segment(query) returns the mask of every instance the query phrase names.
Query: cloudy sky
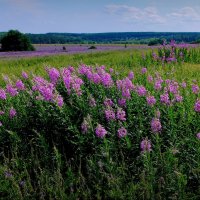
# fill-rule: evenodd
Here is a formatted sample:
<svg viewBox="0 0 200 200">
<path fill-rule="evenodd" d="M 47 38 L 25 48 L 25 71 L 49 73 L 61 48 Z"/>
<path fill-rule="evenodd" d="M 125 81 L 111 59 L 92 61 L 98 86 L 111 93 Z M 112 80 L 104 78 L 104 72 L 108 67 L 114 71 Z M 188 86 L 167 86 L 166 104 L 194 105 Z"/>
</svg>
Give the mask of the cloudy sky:
<svg viewBox="0 0 200 200">
<path fill-rule="evenodd" d="M 126 32 L 149 31 L 155 31 L 190 32 L 200 32 L 200 0 L 0 0 L 0 31 L 7 31 L 10 29 L 17 29 L 25 33 L 35 33 L 58 32 L 66 32 L 81 33 L 85 32 L 89 33 L 102 32 Z"/>
</svg>

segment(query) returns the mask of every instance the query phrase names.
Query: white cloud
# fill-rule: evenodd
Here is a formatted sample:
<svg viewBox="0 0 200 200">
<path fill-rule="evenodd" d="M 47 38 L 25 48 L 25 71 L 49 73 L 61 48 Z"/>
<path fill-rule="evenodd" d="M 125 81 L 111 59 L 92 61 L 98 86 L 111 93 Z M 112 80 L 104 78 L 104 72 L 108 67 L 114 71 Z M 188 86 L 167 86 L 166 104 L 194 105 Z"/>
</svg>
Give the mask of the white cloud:
<svg viewBox="0 0 200 200">
<path fill-rule="evenodd" d="M 107 5 L 106 7 L 106 11 L 111 14 L 118 15 L 124 20 L 128 22 L 132 21 L 136 21 L 140 22 L 140 21 L 149 23 L 157 23 L 161 24 L 165 23 L 165 18 L 159 15 L 157 9 L 154 7 L 147 7 L 143 9 L 138 8 L 133 6 L 123 5 Z"/>
<path fill-rule="evenodd" d="M 167 15 L 170 17 L 172 17 L 180 20 L 183 21 L 187 20 L 192 21 L 200 21 L 200 13 L 195 10 L 194 8 L 190 7 L 186 7 L 179 9 Z"/>
</svg>

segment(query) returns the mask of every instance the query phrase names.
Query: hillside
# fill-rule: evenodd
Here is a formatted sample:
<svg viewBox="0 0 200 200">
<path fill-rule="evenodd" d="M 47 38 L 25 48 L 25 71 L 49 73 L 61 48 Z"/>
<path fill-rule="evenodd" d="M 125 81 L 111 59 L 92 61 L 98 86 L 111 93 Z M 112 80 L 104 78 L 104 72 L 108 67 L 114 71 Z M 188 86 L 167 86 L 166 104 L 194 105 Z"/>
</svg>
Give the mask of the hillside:
<svg viewBox="0 0 200 200">
<path fill-rule="evenodd" d="M 32 43 L 37 44 L 43 44 L 41 43 L 50 44 L 56 44 L 61 43 L 59 44 L 70 43 L 129 43 L 146 44 L 153 40 L 158 39 L 165 39 L 169 41 L 169 40 L 173 39 L 177 41 L 178 42 L 183 42 L 190 43 L 196 41 L 200 39 L 200 33 L 198 32 L 115 32 L 111 33 L 54 33 L 38 34 L 34 34 L 28 33 L 26 34 L 30 39 Z M 0 32 L 0 39 L 5 33 L 6 32 Z"/>
</svg>

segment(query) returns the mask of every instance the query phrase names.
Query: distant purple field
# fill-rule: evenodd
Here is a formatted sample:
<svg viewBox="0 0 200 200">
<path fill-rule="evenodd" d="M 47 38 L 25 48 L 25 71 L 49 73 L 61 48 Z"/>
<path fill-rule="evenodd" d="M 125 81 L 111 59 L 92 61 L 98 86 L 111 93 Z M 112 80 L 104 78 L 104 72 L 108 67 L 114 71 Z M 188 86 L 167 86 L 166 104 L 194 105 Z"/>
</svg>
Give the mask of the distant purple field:
<svg viewBox="0 0 200 200">
<path fill-rule="evenodd" d="M 29 51 L 9 52 L 0 52 L 0 58 L 17 57 L 28 57 L 41 56 L 45 56 L 59 54 L 67 54 L 86 53 L 103 51 L 119 50 L 136 49 L 141 49 L 150 48 L 146 45 L 127 45 L 127 47 L 126 49 L 124 45 L 93 45 L 97 48 L 95 49 L 89 49 L 90 46 L 93 46 L 91 45 L 49 45 L 41 44 L 43 45 L 35 45 L 36 51 Z M 63 50 L 63 47 L 65 47 L 65 50 Z"/>
</svg>

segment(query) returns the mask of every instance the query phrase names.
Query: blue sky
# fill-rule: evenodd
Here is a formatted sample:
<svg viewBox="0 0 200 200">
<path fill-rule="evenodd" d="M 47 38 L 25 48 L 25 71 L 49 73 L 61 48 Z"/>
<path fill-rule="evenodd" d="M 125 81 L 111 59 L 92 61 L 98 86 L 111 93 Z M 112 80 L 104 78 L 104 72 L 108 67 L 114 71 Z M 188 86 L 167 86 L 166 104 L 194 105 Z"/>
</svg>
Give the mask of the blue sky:
<svg viewBox="0 0 200 200">
<path fill-rule="evenodd" d="M 10 29 L 17 29 L 25 33 L 35 33 L 58 32 L 84 33 L 85 32 L 89 33 L 102 32 L 123 32 L 152 31 L 193 32 L 200 32 L 200 0 L 0 0 L 0 31 L 7 31 Z"/>
</svg>

